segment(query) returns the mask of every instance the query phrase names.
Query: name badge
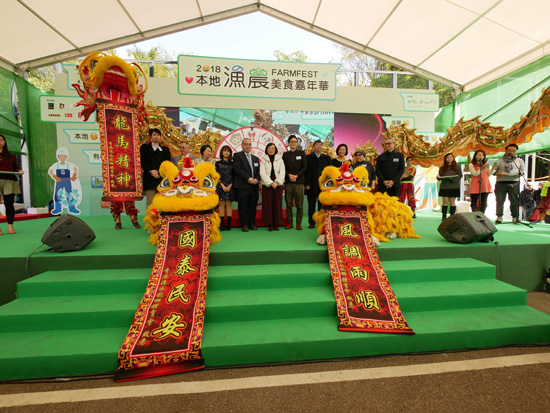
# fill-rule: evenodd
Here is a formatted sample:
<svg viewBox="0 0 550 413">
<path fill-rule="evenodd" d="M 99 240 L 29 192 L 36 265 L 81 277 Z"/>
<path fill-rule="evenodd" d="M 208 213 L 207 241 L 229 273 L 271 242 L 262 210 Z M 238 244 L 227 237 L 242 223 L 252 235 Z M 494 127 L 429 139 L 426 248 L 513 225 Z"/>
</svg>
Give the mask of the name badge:
<svg viewBox="0 0 550 413">
<path fill-rule="evenodd" d="M 302 157 L 300 156 L 296 156 L 296 160 L 301 160 Z"/>
<path fill-rule="evenodd" d="M 257 167 L 260 165 L 257 163 L 252 164 L 256 167 Z"/>
<path fill-rule="evenodd" d="M 399 162 L 399 159 L 398 158 L 394 158 L 393 161 L 394 162 Z"/>
</svg>

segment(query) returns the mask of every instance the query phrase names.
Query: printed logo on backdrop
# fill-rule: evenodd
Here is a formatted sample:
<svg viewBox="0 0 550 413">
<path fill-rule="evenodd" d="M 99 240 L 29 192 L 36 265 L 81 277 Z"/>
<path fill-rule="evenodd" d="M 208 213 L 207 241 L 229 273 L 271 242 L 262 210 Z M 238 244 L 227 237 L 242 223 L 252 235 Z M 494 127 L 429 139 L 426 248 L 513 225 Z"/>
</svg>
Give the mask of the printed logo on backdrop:
<svg viewBox="0 0 550 413">
<path fill-rule="evenodd" d="M 82 99 L 78 96 L 40 96 L 40 112 L 41 120 L 45 122 L 74 123 L 84 123 L 84 119 L 78 115 L 81 110 L 76 104 Z M 86 123 L 91 124 L 96 124 L 96 117 L 95 112 L 88 120 Z"/>
<path fill-rule="evenodd" d="M 180 94 L 214 96 L 248 97 L 300 99 L 331 100 L 336 99 L 336 73 L 341 64 L 327 64 L 269 61 L 261 61 L 179 55 L 178 60 L 178 90 Z"/>
<path fill-rule="evenodd" d="M 334 122 L 334 112 L 312 112 L 290 111 L 272 111 L 272 119 L 277 122 L 287 125 L 314 125 L 333 126 Z"/>
<path fill-rule="evenodd" d="M 400 94 L 403 99 L 403 107 L 405 111 L 433 112 L 437 112 L 439 109 L 439 95 L 435 93 L 415 93 L 401 92 Z"/>
<path fill-rule="evenodd" d="M 390 128 L 392 126 L 399 126 L 405 123 L 406 122 L 408 122 L 407 127 L 407 128 L 411 129 L 415 128 L 415 119 L 414 117 L 410 117 L 388 116 L 382 116 L 382 118 L 386 124 L 386 128 Z"/>
<path fill-rule="evenodd" d="M 75 144 L 100 144 L 99 135 L 99 129 L 63 129 L 63 131 L 68 137 L 70 143 Z"/>
</svg>

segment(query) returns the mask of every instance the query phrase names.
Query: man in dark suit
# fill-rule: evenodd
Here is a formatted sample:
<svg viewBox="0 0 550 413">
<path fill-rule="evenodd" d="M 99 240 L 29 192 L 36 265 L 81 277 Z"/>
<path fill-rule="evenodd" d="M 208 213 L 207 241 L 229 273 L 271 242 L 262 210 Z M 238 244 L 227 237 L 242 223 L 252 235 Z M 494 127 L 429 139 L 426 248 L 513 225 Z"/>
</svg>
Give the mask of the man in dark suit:
<svg viewBox="0 0 550 413">
<path fill-rule="evenodd" d="M 309 228 L 315 228 L 315 223 L 312 217 L 316 210 L 322 207 L 320 203 L 316 206 L 320 190 L 318 181 L 325 167 L 331 165 L 331 157 L 322 153 L 322 140 L 316 140 L 313 145 L 313 150 L 311 154 L 307 155 L 307 164 L 305 182 L 305 189 L 308 201 L 308 214 Z"/>
<path fill-rule="evenodd" d="M 171 160 L 171 156 L 169 148 L 161 144 L 162 140 L 162 134 L 159 129 L 153 128 L 149 132 L 151 142 L 145 143 L 140 147 L 141 165 L 143 172 L 143 190 L 147 200 L 146 205 L 148 208 L 157 192 L 157 186 L 161 183 L 162 179 L 159 173 L 159 169 L 162 162 Z"/>
<path fill-rule="evenodd" d="M 259 158 L 251 154 L 252 144 L 251 139 L 245 138 L 242 143 L 242 151 L 234 154 L 233 161 L 234 183 L 233 188 L 235 188 L 238 205 L 238 213 L 243 232 L 248 232 L 249 230 L 258 230 L 255 224 L 256 210 L 259 194 L 260 167 Z"/>
<path fill-rule="evenodd" d="M 400 197 L 400 188 L 401 178 L 405 169 L 405 162 L 403 154 L 399 153 L 395 149 L 396 144 L 395 139 L 390 137 L 384 141 L 384 151 L 377 159 L 376 168 L 376 172 L 378 179 L 378 190 L 381 192 L 385 192 L 390 196 Z"/>
</svg>

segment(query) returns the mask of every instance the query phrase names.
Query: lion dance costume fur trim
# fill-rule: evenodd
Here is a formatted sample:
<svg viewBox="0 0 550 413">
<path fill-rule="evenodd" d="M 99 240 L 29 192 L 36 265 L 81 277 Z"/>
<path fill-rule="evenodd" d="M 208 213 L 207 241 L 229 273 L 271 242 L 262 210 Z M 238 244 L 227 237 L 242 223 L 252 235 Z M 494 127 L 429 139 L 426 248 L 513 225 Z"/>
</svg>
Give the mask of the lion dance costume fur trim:
<svg viewBox="0 0 550 413">
<path fill-rule="evenodd" d="M 386 242 L 395 237 L 404 238 L 421 238 L 414 232 L 412 217 L 413 213 L 409 207 L 402 203 L 395 197 L 391 197 L 384 193 L 371 194 L 368 184 L 368 173 L 366 168 L 359 167 L 350 172 L 348 164 L 344 164 L 340 169 L 330 165 L 324 169 L 319 180 L 321 192 L 319 196 L 320 203 L 326 206 L 346 206 L 367 207 L 368 222 L 373 236 L 379 240 Z M 325 227 L 325 212 L 321 210 L 314 214 L 313 218 L 316 223 L 320 236 L 316 241 L 320 244 L 326 244 Z"/>
<path fill-rule="evenodd" d="M 161 164 L 159 172 L 163 180 L 158 187 L 158 191 L 146 213 L 144 220 L 147 224 L 145 228 L 151 232 L 149 243 L 156 246 L 158 239 L 158 233 L 161 223 L 159 217 L 160 213 L 179 213 L 189 211 L 200 211 L 214 210 L 220 201 L 216 191 L 216 186 L 220 178 L 213 165 L 209 163 L 202 163 L 193 168 L 193 161 L 189 158 L 186 158 L 181 171 L 172 162 L 166 161 Z M 212 211 L 212 220 L 211 244 L 218 242 L 222 239 L 219 231 L 220 219 L 218 213 Z"/>
</svg>

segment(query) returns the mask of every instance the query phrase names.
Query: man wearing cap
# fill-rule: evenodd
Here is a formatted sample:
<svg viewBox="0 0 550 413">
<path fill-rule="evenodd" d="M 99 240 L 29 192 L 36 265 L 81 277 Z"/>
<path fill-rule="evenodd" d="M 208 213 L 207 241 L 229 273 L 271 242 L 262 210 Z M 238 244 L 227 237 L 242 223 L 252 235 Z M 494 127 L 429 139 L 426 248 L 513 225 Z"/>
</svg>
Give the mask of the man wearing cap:
<svg viewBox="0 0 550 413">
<path fill-rule="evenodd" d="M 400 153 L 395 150 L 396 143 L 394 137 L 389 137 L 384 142 L 384 151 L 377 159 L 377 163 L 376 172 L 379 184 L 377 189 L 381 192 L 384 192 L 391 196 L 399 197 L 400 193 L 400 182 L 405 169 L 405 162 L 403 154 Z"/>
<path fill-rule="evenodd" d="M 309 228 L 315 228 L 315 222 L 312 217 L 316 210 L 317 209 L 321 209 L 321 205 L 318 202 L 318 197 L 320 192 L 319 183 L 318 181 L 325 167 L 331 165 L 331 157 L 322 153 L 322 147 L 323 145 L 321 140 L 316 140 L 313 144 L 313 152 L 306 156 L 306 163 L 307 163 L 305 179 L 305 191 L 307 195 L 308 203 L 308 214 Z"/>
<path fill-rule="evenodd" d="M 510 203 L 510 210 L 512 217 L 512 223 L 519 224 L 519 208 L 520 200 L 519 196 L 520 190 L 520 177 L 524 174 L 525 168 L 525 164 L 521 158 L 516 157 L 518 146 L 515 144 L 509 144 L 505 149 L 505 153 L 500 161 L 494 165 L 492 169 L 497 179 L 495 187 L 495 193 L 497 204 L 497 217 L 494 223 L 499 224 L 503 222 L 503 215 L 504 205 L 507 195 Z"/>
<path fill-rule="evenodd" d="M 375 170 L 373 166 L 370 162 L 366 160 L 366 154 L 364 150 L 360 149 L 355 151 L 354 156 L 356 162 L 350 167 L 351 171 L 357 168 L 362 166 L 366 168 L 368 172 L 368 176 L 369 180 L 367 184 L 373 191 L 376 180 L 376 174 Z"/>
</svg>

